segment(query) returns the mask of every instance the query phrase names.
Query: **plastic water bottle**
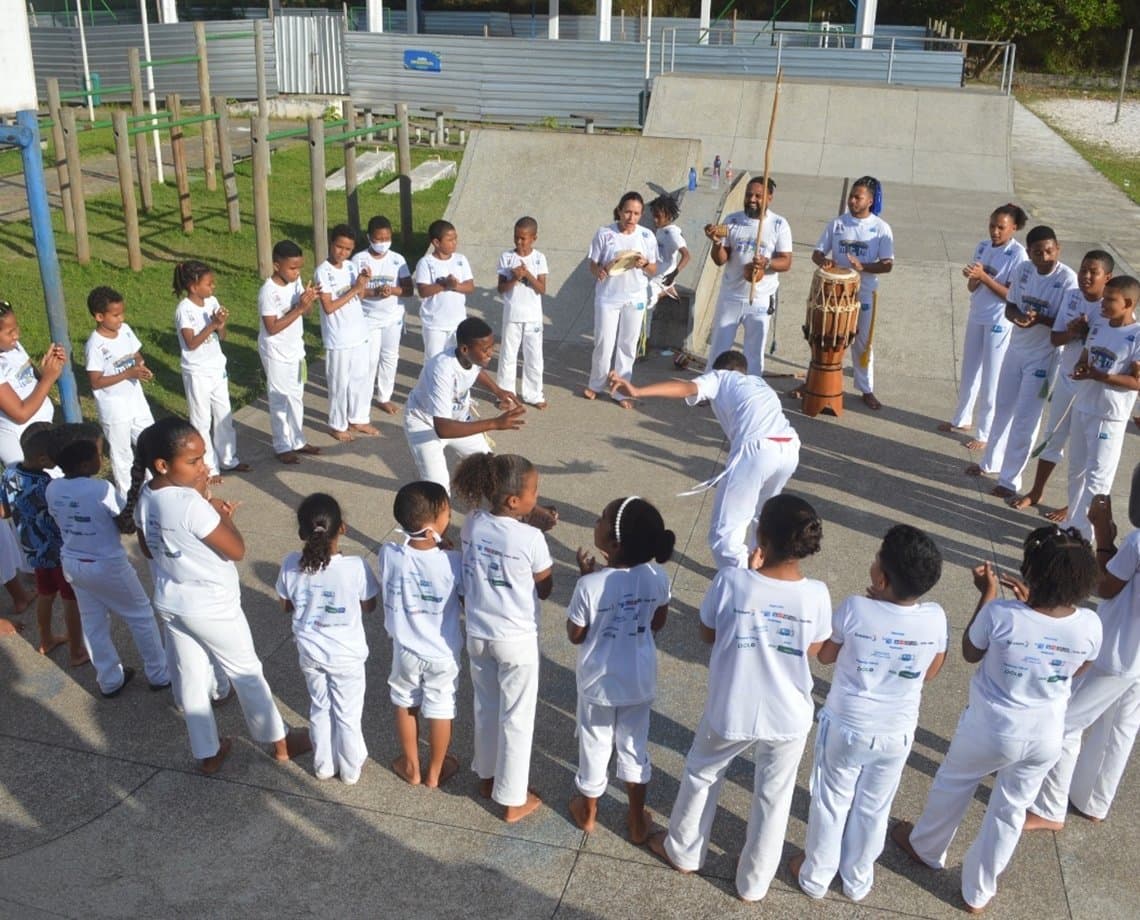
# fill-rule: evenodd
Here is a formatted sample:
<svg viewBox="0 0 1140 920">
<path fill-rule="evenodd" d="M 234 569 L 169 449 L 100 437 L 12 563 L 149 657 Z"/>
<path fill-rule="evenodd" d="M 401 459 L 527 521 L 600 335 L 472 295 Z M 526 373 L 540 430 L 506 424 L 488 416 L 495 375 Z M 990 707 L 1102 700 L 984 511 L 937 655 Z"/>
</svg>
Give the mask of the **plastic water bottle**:
<svg viewBox="0 0 1140 920">
<path fill-rule="evenodd" d="M 721 159 L 719 155 L 715 155 L 712 168 L 712 189 L 719 189 L 721 177 Z"/>
<path fill-rule="evenodd" d="M 688 174 L 688 191 L 694 191 L 697 189 L 697 172 L 695 167 L 690 167 Z"/>
<path fill-rule="evenodd" d="M 725 179 L 727 183 L 731 186 L 734 174 L 731 160 L 728 160 L 725 171 Z"/>
</svg>

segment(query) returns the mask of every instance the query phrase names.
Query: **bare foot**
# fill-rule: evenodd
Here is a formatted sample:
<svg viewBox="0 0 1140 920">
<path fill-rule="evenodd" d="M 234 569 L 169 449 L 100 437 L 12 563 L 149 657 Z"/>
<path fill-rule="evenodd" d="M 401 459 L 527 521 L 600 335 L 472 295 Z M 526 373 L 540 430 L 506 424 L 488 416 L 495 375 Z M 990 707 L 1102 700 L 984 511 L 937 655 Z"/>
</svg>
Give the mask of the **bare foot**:
<svg viewBox="0 0 1140 920">
<path fill-rule="evenodd" d="M 980 907 L 976 907 L 970 904 L 963 899 L 963 910 L 969 914 L 979 914 L 983 913 L 985 909 L 985 905 Z"/>
<path fill-rule="evenodd" d="M 1065 822 L 1061 822 L 1049 820 L 1031 811 L 1027 811 L 1023 827 L 1023 832 L 1028 832 L 1040 830 L 1045 830 L 1055 832 L 1063 830 Z"/>
<path fill-rule="evenodd" d="M 979 464 L 975 463 L 966 467 L 964 471 L 966 475 L 974 477 L 981 477 L 986 475 L 986 474 Z"/>
<path fill-rule="evenodd" d="M 914 849 L 910 841 L 910 836 L 914 828 L 913 822 L 905 821 L 900 821 L 892 829 L 889 836 L 904 852 L 913 861 L 921 865 L 926 866 L 926 864 L 917 853 Z"/>
<path fill-rule="evenodd" d="M 969 439 L 963 442 L 963 446 L 973 452 L 983 451 L 987 447 L 987 442 L 974 439 Z"/>
<path fill-rule="evenodd" d="M 788 860 L 787 867 L 789 873 L 798 886 L 800 871 L 807 856 L 803 851 L 799 851 Z"/>
<path fill-rule="evenodd" d="M 546 410 L 548 406 L 548 403 L 545 399 L 540 401 L 526 403 L 529 405 L 541 411 Z"/>
<path fill-rule="evenodd" d="M 1063 523 L 1068 517 L 1068 507 L 1067 505 L 1050 512 L 1045 515 L 1046 519 L 1054 523 Z"/>
<path fill-rule="evenodd" d="M 874 411 L 878 411 L 882 408 L 882 404 L 873 393 L 864 393 L 862 396 L 862 400 L 867 407 Z"/>
<path fill-rule="evenodd" d="M 305 729 L 288 729 L 285 737 L 274 743 L 273 748 L 273 756 L 276 761 L 284 762 L 293 759 L 300 755 L 312 750 L 312 744 L 309 734 Z"/>
<path fill-rule="evenodd" d="M 419 785 L 421 781 L 419 769 L 419 765 L 410 763 L 405 755 L 401 754 L 391 762 L 391 766 L 395 774 L 406 782 L 411 785 Z"/>
<path fill-rule="evenodd" d="M 253 469 L 250 464 L 240 462 L 232 466 L 223 468 L 223 472 L 228 473 L 247 473 L 252 471 Z"/>
<path fill-rule="evenodd" d="M 292 451 L 286 451 L 275 455 L 280 463 L 288 465 L 294 465 L 300 463 L 300 458 L 296 452 Z"/>
<path fill-rule="evenodd" d="M 319 455 L 321 452 L 321 448 L 306 444 L 296 448 L 296 453 L 307 455 Z"/>
<path fill-rule="evenodd" d="M 634 404 L 632 400 L 628 399 L 622 399 L 618 401 L 618 406 L 624 410 L 631 410 L 634 408 Z"/>
<path fill-rule="evenodd" d="M 1029 507 L 1036 506 L 1040 500 L 1040 496 L 1036 496 L 1031 493 L 1021 496 L 1014 496 L 1008 499 L 1007 503 L 1013 508 L 1019 510 L 1023 510 Z"/>
<path fill-rule="evenodd" d="M 638 817 L 627 815 L 627 830 L 630 841 L 636 845 L 645 845 L 651 834 L 659 830 L 653 823 L 648 811 L 643 809 Z"/>
<path fill-rule="evenodd" d="M 433 782 L 430 777 L 425 781 L 425 785 L 430 788 L 436 788 L 442 785 L 457 774 L 459 767 L 458 759 L 453 755 L 447 754 L 444 759 L 438 779 Z"/>
<path fill-rule="evenodd" d="M 375 436 L 380 434 L 379 430 L 370 424 L 364 424 L 352 423 L 349 427 L 351 431 L 367 436 Z"/>
<path fill-rule="evenodd" d="M 995 485 L 991 490 L 991 494 L 998 498 L 1007 499 L 1014 497 L 1014 492 L 1010 489 L 1000 485 Z"/>
<path fill-rule="evenodd" d="M 378 404 L 379 409 L 386 414 L 393 415 L 398 414 L 399 410 L 398 406 L 393 401 L 386 401 Z"/>
<path fill-rule="evenodd" d="M 350 442 L 354 440 L 353 435 L 347 430 L 342 430 L 330 429 L 330 434 L 333 439 L 339 442 Z"/>
<path fill-rule="evenodd" d="M 38 650 L 41 655 L 48 655 L 56 648 L 69 642 L 66 636 L 52 635 L 46 640 L 40 643 Z"/>
<path fill-rule="evenodd" d="M 937 430 L 944 432 L 965 432 L 969 431 L 971 426 L 955 426 L 950 422 L 942 422 L 937 425 Z"/>
<path fill-rule="evenodd" d="M 22 632 L 24 628 L 22 624 L 17 624 L 6 618 L 0 618 L 0 636 L 14 635 Z"/>
<path fill-rule="evenodd" d="M 74 669 L 90 664 L 91 660 L 87 652 L 86 651 L 82 651 L 77 654 L 70 655 L 69 666 Z"/>
<path fill-rule="evenodd" d="M 581 394 L 585 399 L 590 400 L 595 400 L 597 396 L 596 392 L 588 387 L 587 387 L 582 390 Z"/>
<path fill-rule="evenodd" d="M 647 842 L 648 848 L 665 863 L 675 870 L 684 875 L 692 874 L 692 870 L 683 869 L 674 864 L 665 849 L 665 842 L 667 835 L 667 831 L 662 830 L 652 834 L 648 837 Z"/>
<path fill-rule="evenodd" d="M 541 798 L 531 790 L 528 789 L 526 802 L 520 806 L 505 806 L 504 817 L 504 821 L 509 824 L 517 823 L 537 810 L 542 804 Z"/>
<path fill-rule="evenodd" d="M 221 738 L 218 750 L 215 755 L 201 760 L 198 768 L 200 772 L 206 775 L 211 775 L 217 772 L 231 749 L 232 745 L 232 739 L 228 738 Z"/>
<path fill-rule="evenodd" d="M 568 809 L 576 825 L 586 833 L 591 833 L 595 830 L 597 809 L 596 802 L 580 794 L 576 794 L 569 799 Z"/>
<path fill-rule="evenodd" d="M 479 794 L 481 798 L 488 799 L 492 797 L 494 782 L 494 777 L 485 779 L 481 779 L 479 783 Z"/>
</svg>

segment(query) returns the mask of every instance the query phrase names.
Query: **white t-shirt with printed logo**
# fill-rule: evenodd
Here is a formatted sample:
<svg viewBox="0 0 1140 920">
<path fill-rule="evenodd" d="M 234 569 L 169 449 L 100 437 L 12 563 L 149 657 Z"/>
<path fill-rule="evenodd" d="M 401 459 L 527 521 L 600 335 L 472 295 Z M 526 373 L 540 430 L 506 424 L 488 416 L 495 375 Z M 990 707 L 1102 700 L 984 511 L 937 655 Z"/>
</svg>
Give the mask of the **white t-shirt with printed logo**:
<svg viewBox="0 0 1140 920">
<path fill-rule="evenodd" d="M 1014 272 L 1007 299 L 1024 313 L 1035 310 L 1038 315 L 1039 322 L 1031 328 L 1021 328 L 1014 325 L 1009 346 L 1010 351 L 1028 358 L 1036 356 L 1043 360 L 1051 358 L 1053 348 L 1050 337 L 1055 320 L 1070 291 L 1077 289 L 1077 273 L 1059 261 L 1048 274 L 1040 274 L 1033 262 L 1024 262 Z"/>
<path fill-rule="evenodd" d="M 370 249 L 366 249 L 353 256 L 352 261 L 358 270 L 367 266 L 371 272 L 368 291 L 362 298 L 364 318 L 370 328 L 386 328 L 402 321 L 405 312 L 397 294 L 382 298 L 378 293 L 385 285 L 397 290 L 410 275 L 406 261 L 402 255 L 390 249 L 381 257 Z"/>
<path fill-rule="evenodd" d="M 656 694 L 656 645 L 651 625 L 655 611 L 670 601 L 669 575 L 649 562 L 628 569 L 607 568 L 582 576 L 577 583 L 567 609 L 568 621 L 587 628 L 586 638 L 578 646 L 576 675 L 579 697 L 597 705 L 624 706 L 651 702 Z"/>
<path fill-rule="evenodd" d="M 120 534 L 115 518 L 122 509 L 114 484 L 106 480 L 88 477 L 55 478 L 47 486 L 45 494 L 49 513 L 54 518 L 62 538 L 61 558 L 102 560 L 125 557 Z"/>
<path fill-rule="evenodd" d="M 700 606 L 700 622 L 717 632 L 708 667 L 709 681 L 705 718 L 716 733 L 729 740 L 785 740 L 805 736 L 811 727 L 814 710 L 811 694 L 813 683 L 807 655 L 809 646 L 824 641 L 831 633 L 831 604 L 826 584 L 806 577 L 797 581 L 780 581 L 748 569 L 732 568 L 718 571 Z"/>
<path fill-rule="evenodd" d="M 1078 288 L 1069 291 L 1063 301 L 1052 327 L 1052 331 L 1057 333 L 1066 332 L 1070 322 L 1081 316 L 1086 316 L 1090 331 L 1094 325 L 1105 322 L 1100 312 L 1101 300 L 1089 301 Z M 1085 346 L 1086 338 L 1074 338 L 1060 348 L 1058 374 L 1067 378 L 1073 371 Z"/>
<path fill-rule="evenodd" d="M 258 349 L 261 357 L 282 362 L 302 362 L 305 358 L 303 316 L 293 321 L 278 333 L 271 335 L 266 330 L 263 322 L 259 322 Z M 299 303 L 305 287 L 299 278 L 290 284 L 280 285 L 272 277 L 264 282 L 259 291 L 258 300 L 259 317 L 270 316 L 280 320 Z"/>
<path fill-rule="evenodd" d="M 1106 567 L 1108 573 L 1126 583 L 1114 598 L 1102 599 L 1098 605 L 1097 612 L 1103 627 L 1103 644 L 1094 666 L 1099 672 L 1136 679 L 1140 677 L 1140 576 L 1140 529 L 1128 534 Z"/>
<path fill-rule="evenodd" d="M 434 418 L 438 417 L 466 422 L 470 416 L 470 391 L 482 369 L 479 365 L 472 363 L 470 367 L 464 367 L 452 351 L 444 351 L 432 357 L 424 367 L 415 386 L 409 395 L 405 410 L 405 426 L 411 430 L 434 429 Z"/>
<path fill-rule="evenodd" d="M 680 260 L 680 250 L 688 247 L 680 228 L 674 223 L 656 229 L 655 236 L 658 246 L 659 260 L 657 264 L 657 272 L 654 276 L 654 280 L 662 280 L 670 273 L 675 270 Z"/>
<path fill-rule="evenodd" d="M 1010 285 L 1013 273 L 1028 257 L 1024 246 L 1017 240 L 1012 238 L 1002 246 L 994 246 L 989 239 L 981 241 L 974 251 L 971 263 L 980 263 L 986 273 L 996 282 L 1006 287 Z M 1006 299 L 1000 297 L 984 284 L 979 283 L 970 296 L 969 322 L 988 325 L 1009 325 L 1005 315 Z"/>
<path fill-rule="evenodd" d="M 836 610 L 832 618 L 831 640 L 842 646 L 837 659 L 831 688 L 824 708 L 846 728 L 860 733 L 891 734 L 912 733 L 917 723 L 925 675 L 936 657 L 947 649 L 947 620 L 944 610 L 936 603 L 926 602 L 906 606 L 859 596 L 848 597 Z"/>
<path fill-rule="evenodd" d="M 322 341 L 326 350 L 350 349 L 366 343 L 369 332 L 365 323 L 361 301 L 358 296 L 353 296 L 349 301 L 330 314 L 319 305 Z M 315 278 L 320 294 L 329 294 L 335 300 L 344 296 L 355 284 L 359 274 L 357 266 L 346 258 L 339 267 L 326 260 L 316 269 Z"/>
<path fill-rule="evenodd" d="M 379 547 L 378 560 L 386 631 L 396 644 L 425 660 L 459 659 L 462 643 L 460 624 L 460 597 L 462 590 L 461 557 L 458 551 L 435 548 L 424 550 L 389 542 Z"/>
<path fill-rule="evenodd" d="M 889 224 L 879 216 L 873 214 L 861 219 L 855 218 L 849 211 L 831 221 L 820 237 L 815 249 L 830 257 L 837 266 L 851 268 L 850 256 L 854 256 L 862 264 L 870 264 L 882 260 L 894 259 L 893 235 Z M 879 274 L 860 272 L 860 298 L 863 303 L 870 303 L 870 294 L 878 288 Z"/>
<path fill-rule="evenodd" d="M 541 296 L 528 284 L 519 281 L 509 288 L 503 296 L 503 323 L 541 323 L 543 319 Z M 496 273 L 502 278 L 513 278 L 513 269 L 520 265 L 525 265 L 530 274 L 537 278 L 548 274 L 547 258 L 539 250 L 533 250 L 526 256 L 520 256 L 515 250 L 507 250 L 500 255 Z"/>
<path fill-rule="evenodd" d="M 113 376 L 135 366 L 135 355 L 141 351 L 141 343 L 130 327 L 123 322 L 115 338 L 108 338 L 95 329 L 85 343 L 85 370 L 98 372 L 105 376 Z M 100 419 L 107 422 L 129 419 L 150 414 L 141 383 L 138 379 L 124 379 L 109 387 L 102 387 L 93 391 Z"/>
<path fill-rule="evenodd" d="M 969 705 L 985 710 L 987 727 L 995 736 L 1015 739 L 1036 740 L 1057 736 L 1063 731 L 1064 715 L 1070 695 L 1072 676 L 1084 662 L 1096 658 L 1102 643 L 1102 625 L 1094 612 L 1081 607 L 1065 618 L 1049 617 L 1016 600 L 995 600 L 985 605 L 978 613 L 968 632 L 969 642 L 986 653 L 970 681 Z"/>
<path fill-rule="evenodd" d="M 743 210 L 728 215 L 724 222 L 729 228 L 725 242 L 730 255 L 723 269 L 717 307 L 739 306 L 743 315 L 767 315 L 771 298 L 779 288 L 779 274 L 770 270 L 756 283 L 754 296 L 751 283 L 743 274 L 756 255 L 756 239 L 759 220 L 748 217 Z M 760 242 L 760 255 L 770 258 L 777 252 L 791 253 L 793 245 L 791 229 L 786 219 L 770 210 L 765 214 L 763 231 Z M 747 302 L 752 294 L 752 303 Z"/>
<path fill-rule="evenodd" d="M 293 604 L 292 629 L 301 656 L 321 666 L 332 668 L 364 662 L 369 652 L 364 632 L 361 602 L 376 597 L 379 585 L 362 557 L 334 554 L 325 568 L 313 573 L 303 572 L 300 567 L 300 552 L 292 552 L 284 558 L 276 583 L 277 595 Z"/>
<path fill-rule="evenodd" d="M 182 330 L 189 330 L 195 338 L 211 323 L 214 315 L 221 307 L 216 297 L 207 297 L 200 307 L 187 298 L 182 299 L 177 306 L 175 316 L 175 328 L 181 352 L 181 371 L 195 375 L 210 376 L 224 376 L 226 372 L 226 360 L 218 333 L 214 331 L 194 349 L 188 348 Z"/>
<path fill-rule="evenodd" d="M 478 508 L 468 516 L 461 531 L 463 592 L 465 601 L 467 633 L 469 637 L 490 640 L 523 638 L 537 635 L 541 608 L 534 576 L 551 568 L 552 563 L 545 537 L 539 529 L 509 517 L 496 515 Z"/>
<path fill-rule="evenodd" d="M 629 234 L 619 231 L 618 223 L 599 228 L 588 249 L 588 259 L 601 266 L 607 266 L 622 253 L 628 251 L 639 251 L 649 263 L 655 264 L 660 260 L 656 237 L 648 228 L 639 225 Z M 642 269 L 631 268 L 616 275 L 610 275 L 595 284 L 595 302 L 602 306 L 619 307 L 629 303 L 645 306 L 647 294 L 648 277 Z"/>
<path fill-rule="evenodd" d="M 1140 360 L 1140 322 L 1114 327 L 1101 317 L 1090 329 L 1085 345 L 1089 366 L 1109 374 L 1131 374 L 1133 364 Z M 1137 391 L 1108 385 L 1098 381 L 1085 379 L 1072 383 L 1076 389 L 1074 409 L 1108 420 L 1125 421 L 1129 418 L 1136 403 Z"/>
<path fill-rule="evenodd" d="M 730 370 L 711 370 L 693 379 L 699 393 L 686 399 L 687 404 L 694 405 L 707 400 L 730 443 L 730 449 L 735 450 L 752 441 L 767 438 L 796 438 L 797 434 L 783 412 L 778 395 L 762 378 Z"/>
<path fill-rule="evenodd" d="M 445 290 L 422 299 L 420 307 L 420 317 L 422 325 L 427 328 L 453 330 L 466 318 L 466 294 L 457 291 Z M 458 283 L 462 283 L 473 279 L 473 274 L 467 258 L 458 252 L 453 254 L 447 259 L 441 259 L 430 253 L 425 254 L 417 263 L 413 279 L 416 284 L 432 285 L 449 276 L 455 277 Z"/>
<path fill-rule="evenodd" d="M 0 351 L 0 384 L 8 384 L 21 400 L 27 399 L 29 395 L 36 387 L 36 369 L 23 346 L 18 342 L 7 351 Z M 31 418 L 22 423 L 12 421 L 9 417 L 0 411 L 0 431 L 7 431 L 19 437 L 20 433 L 34 422 L 50 422 L 55 414 L 55 409 L 50 399 L 45 399 Z"/>
</svg>

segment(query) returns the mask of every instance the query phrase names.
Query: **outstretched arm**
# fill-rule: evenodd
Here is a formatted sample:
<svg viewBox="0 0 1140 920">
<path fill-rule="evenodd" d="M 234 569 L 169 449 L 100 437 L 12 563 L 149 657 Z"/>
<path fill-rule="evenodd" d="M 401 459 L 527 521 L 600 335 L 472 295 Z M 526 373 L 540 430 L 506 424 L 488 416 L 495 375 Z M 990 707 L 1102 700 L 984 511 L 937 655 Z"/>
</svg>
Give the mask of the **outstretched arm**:
<svg viewBox="0 0 1140 920">
<path fill-rule="evenodd" d="M 630 382 L 611 373 L 608 384 L 614 392 L 620 392 L 633 398 L 652 397 L 658 397 L 682 399 L 698 395 L 698 388 L 695 382 L 676 379 L 659 382 L 640 387 L 635 386 Z"/>
</svg>

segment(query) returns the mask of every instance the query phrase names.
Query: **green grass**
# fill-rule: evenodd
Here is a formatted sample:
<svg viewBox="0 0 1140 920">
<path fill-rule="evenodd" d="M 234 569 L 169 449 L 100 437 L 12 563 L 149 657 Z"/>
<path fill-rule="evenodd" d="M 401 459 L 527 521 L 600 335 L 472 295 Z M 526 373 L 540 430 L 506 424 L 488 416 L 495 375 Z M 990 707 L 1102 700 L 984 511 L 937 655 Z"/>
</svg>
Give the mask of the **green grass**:
<svg viewBox="0 0 1140 920">
<path fill-rule="evenodd" d="M 120 198 L 117 192 L 87 198 L 87 208 L 92 261 L 83 267 L 74 258 L 74 239 L 64 232 L 62 213 L 52 212 L 67 310 L 75 370 L 85 417 L 95 419 L 95 410 L 83 365 L 83 346 L 93 326 L 85 305 L 87 293 L 97 285 L 109 285 L 124 294 L 128 321 L 143 343 L 143 354 L 156 377 L 146 388 L 155 411 L 184 414 L 186 407 L 179 367 L 179 350 L 172 320 L 176 301 L 171 289 L 173 264 L 188 257 L 202 260 L 216 270 L 218 300 L 230 309 L 229 335 L 224 345 L 235 406 L 247 403 L 264 391 L 264 381 L 256 346 L 258 328 L 257 295 L 262 280 L 256 271 L 256 247 L 252 221 L 251 163 L 237 165 L 242 230 L 235 234 L 229 233 L 220 177 L 218 192 L 207 192 L 201 175 L 190 174 L 194 230 L 190 236 L 181 232 L 175 188 L 154 185 L 155 206 L 151 213 L 140 216 L 144 269 L 136 274 L 128 268 Z M 45 352 L 49 338 L 38 267 L 28 221 L 0 223 L 0 297 L 14 303 L 22 330 L 22 341 L 33 358 Z M 307 145 L 296 144 L 280 150 L 273 155 L 270 187 L 272 239 L 291 238 L 306 251 L 306 277 L 314 271 Z M 408 262 L 414 263 L 427 246 L 426 227 L 444 212 L 455 181 L 449 180 L 413 196 L 414 236 Z M 393 177 L 387 173 L 361 187 L 362 222 L 381 209 L 393 220 L 398 248 L 400 236 L 398 196 L 378 196 L 378 189 Z M 344 192 L 327 193 L 330 225 L 342 221 L 347 213 Z M 310 359 L 317 356 L 320 345 L 318 324 L 314 315 L 306 322 Z M 460 152 L 412 149 L 413 165 L 437 155 L 458 160 Z M 341 147 L 327 148 L 327 168 L 330 173 L 343 164 Z"/>
</svg>

